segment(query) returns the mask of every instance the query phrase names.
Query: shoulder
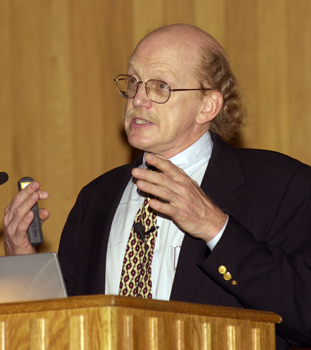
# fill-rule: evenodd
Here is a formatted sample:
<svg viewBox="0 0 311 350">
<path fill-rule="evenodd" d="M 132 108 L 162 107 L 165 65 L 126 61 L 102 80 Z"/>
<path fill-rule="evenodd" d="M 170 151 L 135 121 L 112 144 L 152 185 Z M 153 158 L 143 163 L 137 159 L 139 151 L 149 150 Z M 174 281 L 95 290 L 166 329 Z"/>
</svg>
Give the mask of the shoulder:
<svg viewBox="0 0 311 350">
<path fill-rule="evenodd" d="M 246 166 L 244 167 L 250 166 L 255 169 L 262 169 L 260 170 L 268 169 L 271 171 L 286 172 L 290 171 L 294 171 L 300 168 L 308 172 L 311 170 L 310 166 L 301 162 L 298 160 L 284 154 L 278 152 L 266 150 L 254 149 L 240 149 L 236 148 L 235 150 L 242 165 Z"/>
<path fill-rule="evenodd" d="M 226 143 L 219 138 L 219 137 L 213 137 L 214 145 L 213 152 L 218 165 L 224 161 L 232 165 L 234 167 L 238 163 L 240 168 L 244 174 L 248 174 L 257 177 L 263 177 L 283 176 L 287 177 L 296 172 L 305 174 L 307 177 L 311 176 L 311 167 L 308 165 L 303 163 L 298 160 L 284 154 L 278 152 L 267 150 L 243 148 L 235 148 Z"/>
<path fill-rule="evenodd" d="M 293 188 L 296 194 L 302 197 L 309 195 L 311 183 L 311 167 L 308 165 L 303 163 L 298 160 L 278 152 L 265 150 L 243 149 L 236 149 L 237 154 L 239 159 L 242 171 L 244 173 L 245 179 L 263 184 L 267 187 L 273 189 L 273 193 L 277 193 L 278 189 L 286 189 Z"/>
</svg>

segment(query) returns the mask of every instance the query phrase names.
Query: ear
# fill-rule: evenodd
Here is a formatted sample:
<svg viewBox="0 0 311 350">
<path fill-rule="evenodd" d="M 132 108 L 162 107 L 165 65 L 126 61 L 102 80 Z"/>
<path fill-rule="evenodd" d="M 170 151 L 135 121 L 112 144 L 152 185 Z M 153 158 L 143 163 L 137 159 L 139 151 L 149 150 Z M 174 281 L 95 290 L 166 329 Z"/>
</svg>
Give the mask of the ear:
<svg viewBox="0 0 311 350">
<path fill-rule="evenodd" d="M 204 97 L 203 102 L 203 106 L 200 112 L 197 117 L 196 122 L 200 125 L 210 122 L 212 120 L 217 116 L 221 109 L 223 104 L 223 98 L 220 92 L 216 91 L 211 91 L 208 95 Z"/>
</svg>

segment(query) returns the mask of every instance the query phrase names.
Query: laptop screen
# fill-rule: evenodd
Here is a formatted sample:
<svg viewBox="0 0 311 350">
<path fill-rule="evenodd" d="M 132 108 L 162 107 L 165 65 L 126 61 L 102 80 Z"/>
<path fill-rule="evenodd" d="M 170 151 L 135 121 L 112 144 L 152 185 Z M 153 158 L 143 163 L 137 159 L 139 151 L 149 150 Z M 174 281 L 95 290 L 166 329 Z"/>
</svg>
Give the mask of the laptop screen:
<svg viewBox="0 0 311 350">
<path fill-rule="evenodd" d="M 37 253 L 37 254 L 6 256 L 0 257 L 0 303 L 36 300 L 63 298 L 67 297 L 67 294 L 57 255 L 56 253 Z"/>
</svg>

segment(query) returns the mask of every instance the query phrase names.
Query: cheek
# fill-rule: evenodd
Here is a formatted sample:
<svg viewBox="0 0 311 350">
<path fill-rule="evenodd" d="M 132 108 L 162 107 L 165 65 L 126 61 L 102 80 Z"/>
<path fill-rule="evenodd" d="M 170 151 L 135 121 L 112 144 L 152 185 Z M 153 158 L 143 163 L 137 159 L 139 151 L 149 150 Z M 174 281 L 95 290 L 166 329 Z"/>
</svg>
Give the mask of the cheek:
<svg viewBox="0 0 311 350">
<path fill-rule="evenodd" d="M 174 108 L 172 108 L 166 111 L 165 115 L 167 120 L 167 123 L 176 128 L 177 127 L 183 125 L 181 124 L 189 123 L 190 119 L 192 118 L 193 112 L 192 104 L 187 101 L 179 101 L 179 103 L 174 105 Z"/>
<path fill-rule="evenodd" d="M 126 100 L 125 109 L 125 113 L 132 109 L 132 100 L 128 99 Z"/>
</svg>

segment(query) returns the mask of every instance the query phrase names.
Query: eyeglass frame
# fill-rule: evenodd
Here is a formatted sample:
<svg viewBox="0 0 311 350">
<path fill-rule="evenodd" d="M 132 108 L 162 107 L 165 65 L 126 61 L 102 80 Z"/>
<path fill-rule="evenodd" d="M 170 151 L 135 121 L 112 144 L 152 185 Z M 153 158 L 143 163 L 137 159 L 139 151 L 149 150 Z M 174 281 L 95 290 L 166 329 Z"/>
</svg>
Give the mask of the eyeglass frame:
<svg viewBox="0 0 311 350">
<path fill-rule="evenodd" d="M 145 91 L 148 98 L 153 102 L 159 104 L 165 104 L 170 99 L 171 93 L 171 92 L 186 91 L 203 91 L 212 90 L 211 88 L 207 88 L 187 89 L 171 89 L 170 85 L 168 84 L 164 81 L 156 79 L 150 79 L 145 82 L 142 81 L 135 78 L 134 76 L 126 74 L 119 74 L 114 80 L 116 84 L 118 92 L 123 98 L 130 99 L 134 99 L 137 94 L 139 87 L 141 84 L 145 84 Z M 168 87 L 169 93 L 167 100 L 163 102 L 158 102 L 153 100 L 149 97 L 147 87 L 147 83 L 150 81 L 155 81 L 163 83 Z M 134 78 L 136 81 L 136 91 L 133 97 L 127 97 L 123 95 L 118 87 L 117 83 L 120 76 Z"/>
</svg>

